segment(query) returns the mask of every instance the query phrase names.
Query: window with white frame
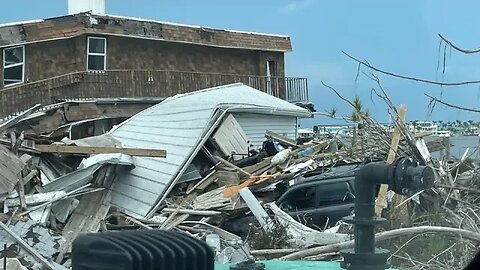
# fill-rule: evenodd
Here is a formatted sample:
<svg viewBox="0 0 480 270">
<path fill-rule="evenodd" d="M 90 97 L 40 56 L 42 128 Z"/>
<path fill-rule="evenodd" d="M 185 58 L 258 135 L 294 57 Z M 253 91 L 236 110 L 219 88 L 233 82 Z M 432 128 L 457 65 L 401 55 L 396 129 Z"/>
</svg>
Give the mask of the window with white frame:
<svg viewBox="0 0 480 270">
<path fill-rule="evenodd" d="M 16 84 L 23 83 L 24 81 L 25 63 L 24 59 L 25 51 L 24 45 L 20 46 L 3 49 L 3 80 L 4 86 L 10 86 Z"/>
<path fill-rule="evenodd" d="M 87 46 L 87 70 L 106 70 L 106 38 L 98 37 L 88 37 Z"/>
</svg>

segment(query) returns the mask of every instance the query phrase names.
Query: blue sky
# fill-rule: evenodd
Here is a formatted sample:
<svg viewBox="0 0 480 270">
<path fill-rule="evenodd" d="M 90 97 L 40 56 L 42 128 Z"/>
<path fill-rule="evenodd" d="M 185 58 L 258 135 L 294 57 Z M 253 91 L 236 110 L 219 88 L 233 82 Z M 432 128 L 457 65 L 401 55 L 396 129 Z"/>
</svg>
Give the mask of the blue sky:
<svg viewBox="0 0 480 270">
<path fill-rule="evenodd" d="M 335 106 L 340 115 L 347 115 L 351 110 L 329 90 L 321 86 L 321 80 L 336 88 L 346 97 L 351 99 L 356 95 L 360 96 L 364 104 L 380 122 L 388 120 L 387 112 L 383 102 L 375 98 L 371 99 L 370 90 L 376 84 L 362 75 L 355 81 L 357 65 L 340 52 L 345 51 L 380 68 L 402 74 L 435 80 L 456 81 L 480 79 L 480 55 L 465 55 L 447 49 L 445 75 L 442 77 L 442 68 L 437 69 L 438 61 L 443 58 L 443 48 L 439 51 L 439 33 L 443 34 L 459 46 L 467 48 L 480 48 L 480 38 L 477 34 L 480 27 L 480 1 L 444 1 L 440 0 L 406 1 L 365 0 L 361 1 L 333 0 L 329 1 L 313 0 L 245 0 L 239 1 L 199 0 L 107 0 L 107 13 L 222 28 L 261 32 L 286 34 L 291 35 L 294 51 L 286 55 L 287 75 L 309 78 L 310 96 L 318 111 L 325 111 Z M 437 105 L 431 114 L 428 109 L 428 99 L 422 93 L 441 96 L 449 102 L 467 107 L 480 108 L 480 86 L 446 87 L 415 83 L 380 75 L 381 82 L 396 105 L 404 103 L 408 106 L 407 119 L 430 120 L 480 120 L 480 114 L 467 113 Z M 51 17 L 67 14 L 67 0 L 16 0 L 3 3 L 0 12 L 0 23 Z M 302 123 L 306 126 L 332 122 L 320 116 Z"/>
</svg>

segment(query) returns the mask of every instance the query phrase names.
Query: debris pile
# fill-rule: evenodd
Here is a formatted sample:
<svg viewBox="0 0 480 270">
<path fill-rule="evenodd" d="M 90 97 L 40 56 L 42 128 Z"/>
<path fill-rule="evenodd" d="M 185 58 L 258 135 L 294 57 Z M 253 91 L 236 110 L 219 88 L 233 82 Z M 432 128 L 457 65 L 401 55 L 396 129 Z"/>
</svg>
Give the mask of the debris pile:
<svg viewBox="0 0 480 270">
<path fill-rule="evenodd" d="M 377 203 L 379 211 L 388 216 L 391 222 L 384 228 L 386 235 L 378 239 L 391 239 L 419 233 L 429 233 L 444 227 L 420 228 L 424 231 L 415 231 L 415 226 L 424 225 L 450 226 L 461 230 L 448 232 L 462 235 L 465 242 L 449 249 L 463 248 L 467 257 L 480 242 L 478 195 L 479 166 L 465 156 L 457 161 L 431 159 L 430 152 L 445 148 L 440 143 L 425 143 L 423 136 L 413 135 L 405 127 L 400 109 L 394 131 L 388 130 L 364 115 L 352 143 L 348 144 L 333 136 L 303 140 L 295 140 L 297 117 L 310 117 L 309 111 L 241 84 L 234 84 L 172 97 L 133 116 L 111 122 L 104 134 L 93 132 L 90 125 L 65 133 L 64 122 L 53 123 L 45 119 L 36 121 L 52 127 L 48 132 L 35 132 L 35 126 L 29 124 L 39 106 L 0 125 L 0 191 L 4 209 L 0 225 L 3 229 L 0 235 L 8 257 L 15 257 L 26 267 L 33 269 L 40 265 L 48 269 L 70 268 L 71 243 L 79 233 L 113 230 L 160 229 L 181 231 L 206 241 L 216 251 L 216 261 L 220 263 L 237 262 L 253 258 L 316 259 L 337 259 L 339 249 L 353 245 L 351 228 L 340 221 L 343 217 L 352 214 L 355 191 L 353 180 L 356 169 L 369 162 L 376 161 L 394 162 L 396 156 L 406 156 L 435 168 L 439 179 L 434 188 L 405 198 L 391 194 L 383 187 L 379 189 Z M 403 264 L 405 241 L 392 248 L 394 259 Z M 88 119 L 95 126 L 104 116 L 81 115 L 80 110 L 76 116 L 78 121 L 83 122 Z M 441 254 L 431 263 L 437 267 L 446 263 Z M 433 223 L 430 213 L 436 213 L 439 222 Z M 401 227 L 414 227 L 407 231 L 395 231 Z M 77 126 L 75 121 L 68 126 Z"/>
</svg>

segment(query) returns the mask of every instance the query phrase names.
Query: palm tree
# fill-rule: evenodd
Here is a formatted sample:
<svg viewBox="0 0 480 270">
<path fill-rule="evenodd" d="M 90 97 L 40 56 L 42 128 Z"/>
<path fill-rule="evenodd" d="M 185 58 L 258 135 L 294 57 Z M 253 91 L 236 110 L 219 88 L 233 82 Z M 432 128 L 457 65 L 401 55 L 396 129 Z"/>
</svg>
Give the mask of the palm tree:
<svg viewBox="0 0 480 270">
<path fill-rule="evenodd" d="M 371 114 L 368 109 L 362 112 L 363 106 L 362 102 L 358 95 L 356 95 L 353 100 L 352 104 L 353 104 L 354 109 L 350 115 L 349 118 L 351 121 L 358 124 L 359 123 L 365 118 L 367 118 L 371 116 Z"/>
<path fill-rule="evenodd" d="M 326 113 L 328 113 L 330 117 L 335 118 L 337 113 L 337 109 L 334 107 L 333 107 Z"/>
<path fill-rule="evenodd" d="M 349 118 L 352 122 L 357 123 L 361 121 L 361 118 L 359 113 L 355 111 L 352 111 L 352 112 L 349 117 Z"/>
</svg>

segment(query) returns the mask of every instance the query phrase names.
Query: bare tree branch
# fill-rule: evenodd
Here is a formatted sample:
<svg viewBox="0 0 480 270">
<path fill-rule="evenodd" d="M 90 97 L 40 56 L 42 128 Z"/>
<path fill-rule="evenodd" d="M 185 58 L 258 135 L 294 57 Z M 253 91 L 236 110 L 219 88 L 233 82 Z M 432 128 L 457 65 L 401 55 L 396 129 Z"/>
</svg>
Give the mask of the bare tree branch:
<svg viewBox="0 0 480 270">
<path fill-rule="evenodd" d="M 473 54 L 478 53 L 480 52 L 480 48 L 478 49 L 464 49 L 459 47 L 455 45 L 449 40 L 445 37 L 440 34 L 438 34 L 438 35 L 441 39 L 442 40 L 451 47 L 460 52 L 467 54 Z"/>
<path fill-rule="evenodd" d="M 455 108 L 456 109 L 468 111 L 473 112 L 480 112 L 480 110 L 468 108 L 462 107 L 452 104 L 446 102 L 434 97 L 429 95 L 425 93 L 423 94 L 428 97 L 432 100 L 432 101 L 440 103 L 449 107 Z"/>
<path fill-rule="evenodd" d="M 444 233 L 455 234 L 472 241 L 475 243 L 480 243 L 480 233 L 461 229 L 447 227 L 429 226 L 417 226 L 419 227 L 402 228 L 389 231 L 382 232 L 375 235 L 375 241 L 378 242 L 388 240 L 397 237 L 407 235 L 415 235 L 427 233 Z M 288 255 L 282 257 L 279 259 L 286 260 L 291 260 L 303 258 L 309 256 L 316 255 L 328 252 L 334 252 L 345 248 L 349 248 L 354 245 L 354 241 L 350 240 L 345 242 L 311 248 L 292 253 Z"/>
<path fill-rule="evenodd" d="M 328 88 L 334 92 L 339 98 L 346 102 L 353 108 L 355 108 L 355 105 L 349 100 L 340 95 L 337 90 L 321 81 L 321 82 L 323 86 Z"/>
<path fill-rule="evenodd" d="M 467 81 L 457 82 L 441 82 L 424 79 L 407 76 L 401 75 L 394 73 L 382 70 L 378 68 L 377 68 L 365 61 L 360 60 L 354 57 L 343 51 L 342 51 L 346 56 L 360 64 L 366 67 L 378 72 L 386 75 L 403 79 L 408 80 L 424 83 L 443 86 L 460 86 L 472 84 L 480 84 L 480 80 Z"/>
</svg>

